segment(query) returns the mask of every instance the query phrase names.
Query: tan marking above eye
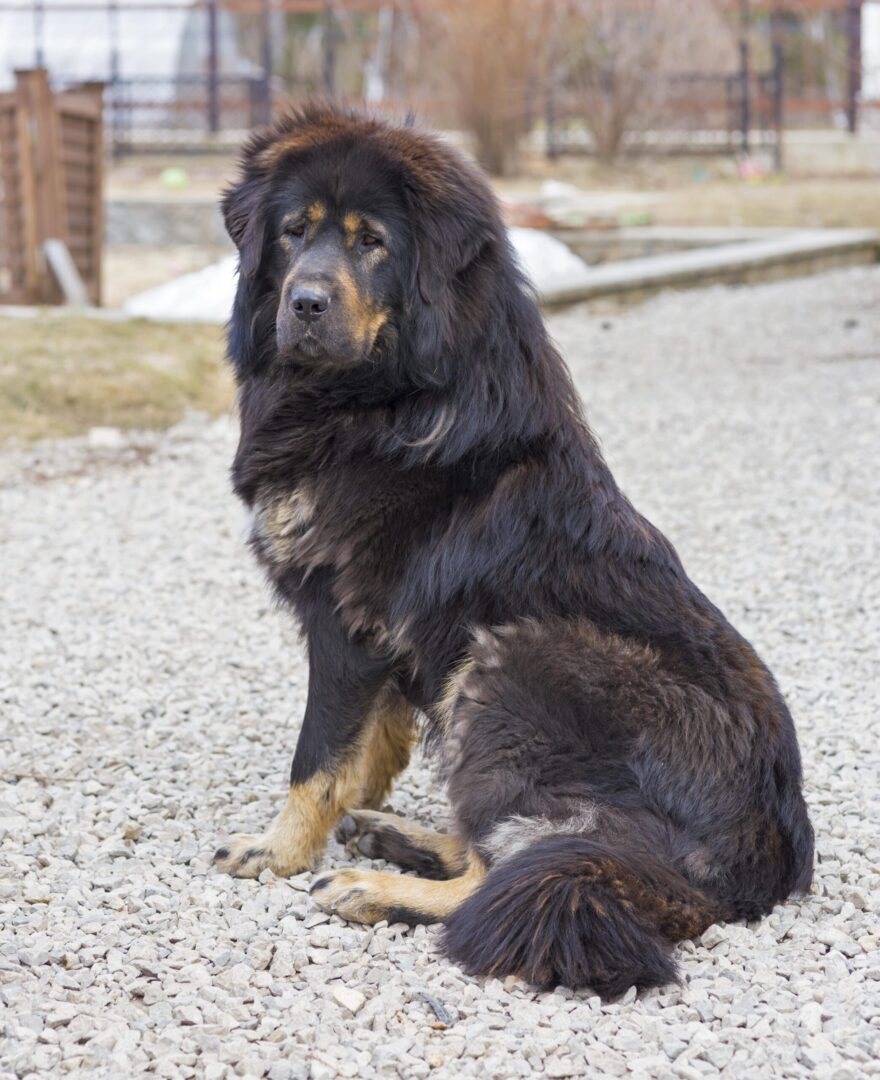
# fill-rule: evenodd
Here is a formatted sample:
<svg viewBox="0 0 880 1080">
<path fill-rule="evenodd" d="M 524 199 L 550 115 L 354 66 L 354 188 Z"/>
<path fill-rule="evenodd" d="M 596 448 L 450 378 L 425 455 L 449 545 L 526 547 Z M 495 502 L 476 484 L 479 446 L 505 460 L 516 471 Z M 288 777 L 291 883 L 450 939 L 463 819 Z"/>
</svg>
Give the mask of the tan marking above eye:
<svg viewBox="0 0 880 1080">
<path fill-rule="evenodd" d="M 343 223 L 347 242 L 353 246 L 368 236 L 375 242 L 364 244 L 365 247 L 376 249 L 383 247 L 387 242 L 386 231 L 376 223 L 368 220 L 360 213 L 348 210 L 343 217 Z"/>
<path fill-rule="evenodd" d="M 326 208 L 321 204 L 316 202 L 311 204 L 303 211 L 299 210 L 288 213 L 282 219 L 281 225 L 284 236 L 303 236 L 309 227 L 318 227 L 326 217 Z"/>
</svg>

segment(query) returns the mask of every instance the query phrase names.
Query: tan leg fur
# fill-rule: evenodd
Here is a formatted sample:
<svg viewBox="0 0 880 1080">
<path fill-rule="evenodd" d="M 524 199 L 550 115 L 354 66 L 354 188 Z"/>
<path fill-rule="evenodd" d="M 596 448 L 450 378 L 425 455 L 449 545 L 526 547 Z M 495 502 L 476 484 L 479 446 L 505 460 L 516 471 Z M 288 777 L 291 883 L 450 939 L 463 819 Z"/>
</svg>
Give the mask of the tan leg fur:
<svg viewBox="0 0 880 1080">
<path fill-rule="evenodd" d="M 325 846 L 328 835 L 345 810 L 352 807 L 381 805 L 388 794 L 395 778 L 407 763 L 415 737 L 412 710 L 399 695 L 384 691 L 377 700 L 366 723 L 362 737 L 349 756 L 334 769 L 320 771 L 304 782 L 291 786 L 285 805 L 264 834 L 237 834 L 216 851 L 214 861 L 217 868 L 234 876 L 254 878 L 267 868 L 283 878 L 311 868 Z"/>
</svg>

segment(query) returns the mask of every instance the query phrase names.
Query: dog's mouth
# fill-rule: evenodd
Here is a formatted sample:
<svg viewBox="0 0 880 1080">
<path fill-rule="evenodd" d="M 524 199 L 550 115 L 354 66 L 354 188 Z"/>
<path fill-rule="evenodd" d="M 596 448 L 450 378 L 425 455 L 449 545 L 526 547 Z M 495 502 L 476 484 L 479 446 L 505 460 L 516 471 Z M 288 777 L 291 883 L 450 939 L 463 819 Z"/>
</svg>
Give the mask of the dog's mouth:
<svg viewBox="0 0 880 1080">
<path fill-rule="evenodd" d="M 303 358 L 316 359 L 327 351 L 326 343 L 317 335 L 312 327 L 301 328 L 290 324 L 288 320 L 280 320 L 276 326 L 276 337 L 279 354 L 282 358 Z"/>
<path fill-rule="evenodd" d="M 295 346 L 295 350 L 311 358 L 315 358 L 323 354 L 326 350 L 324 346 L 311 329 L 306 329 Z"/>
<path fill-rule="evenodd" d="M 368 357 L 375 346 L 380 325 L 366 327 L 367 333 L 353 336 L 350 328 L 337 319 L 325 323 L 324 319 L 305 325 L 282 312 L 276 319 L 276 342 L 278 358 L 282 362 L 312 366 L 317 365 L 350 368 L 361 363 Z"/>
</svg>

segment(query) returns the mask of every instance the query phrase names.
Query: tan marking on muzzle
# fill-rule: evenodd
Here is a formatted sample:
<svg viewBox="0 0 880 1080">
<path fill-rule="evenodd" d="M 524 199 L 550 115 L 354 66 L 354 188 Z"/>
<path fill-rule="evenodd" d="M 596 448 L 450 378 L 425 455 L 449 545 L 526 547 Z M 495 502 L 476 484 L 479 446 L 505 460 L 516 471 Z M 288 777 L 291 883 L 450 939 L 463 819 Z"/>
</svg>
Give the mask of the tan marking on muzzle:
<svg viewBox="0 0 880 1080">
<path fill-rule="evenodd" d="M 387 310 L 375 307 L 359 290 L 353 277 L 347 267 L 342 267 L 338 273 L 337 282 L 343 315 L 351 331 L 352 337 L 365 352 L 371 349 L 380 331 L 387 321 L 389 314 Z"/>
</svg>

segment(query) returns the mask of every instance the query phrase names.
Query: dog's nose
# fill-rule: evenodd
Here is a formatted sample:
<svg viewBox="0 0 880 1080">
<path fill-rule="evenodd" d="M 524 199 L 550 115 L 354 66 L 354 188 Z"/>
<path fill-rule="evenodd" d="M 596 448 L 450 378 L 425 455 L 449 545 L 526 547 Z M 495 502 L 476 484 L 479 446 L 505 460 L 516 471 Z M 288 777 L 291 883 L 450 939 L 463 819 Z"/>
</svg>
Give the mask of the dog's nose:
<svg viewBox="0 0 880 1080">
<path fill-rule="evenodd" d="M 299 288 L 293 290 L 290 298 L 294 313 L 298 319 L 304 322 L 310 322 L 317 319 L 326 313 L 329 307 L 330 301 L 330 296 L 316 288 Z"/>
</svg>

